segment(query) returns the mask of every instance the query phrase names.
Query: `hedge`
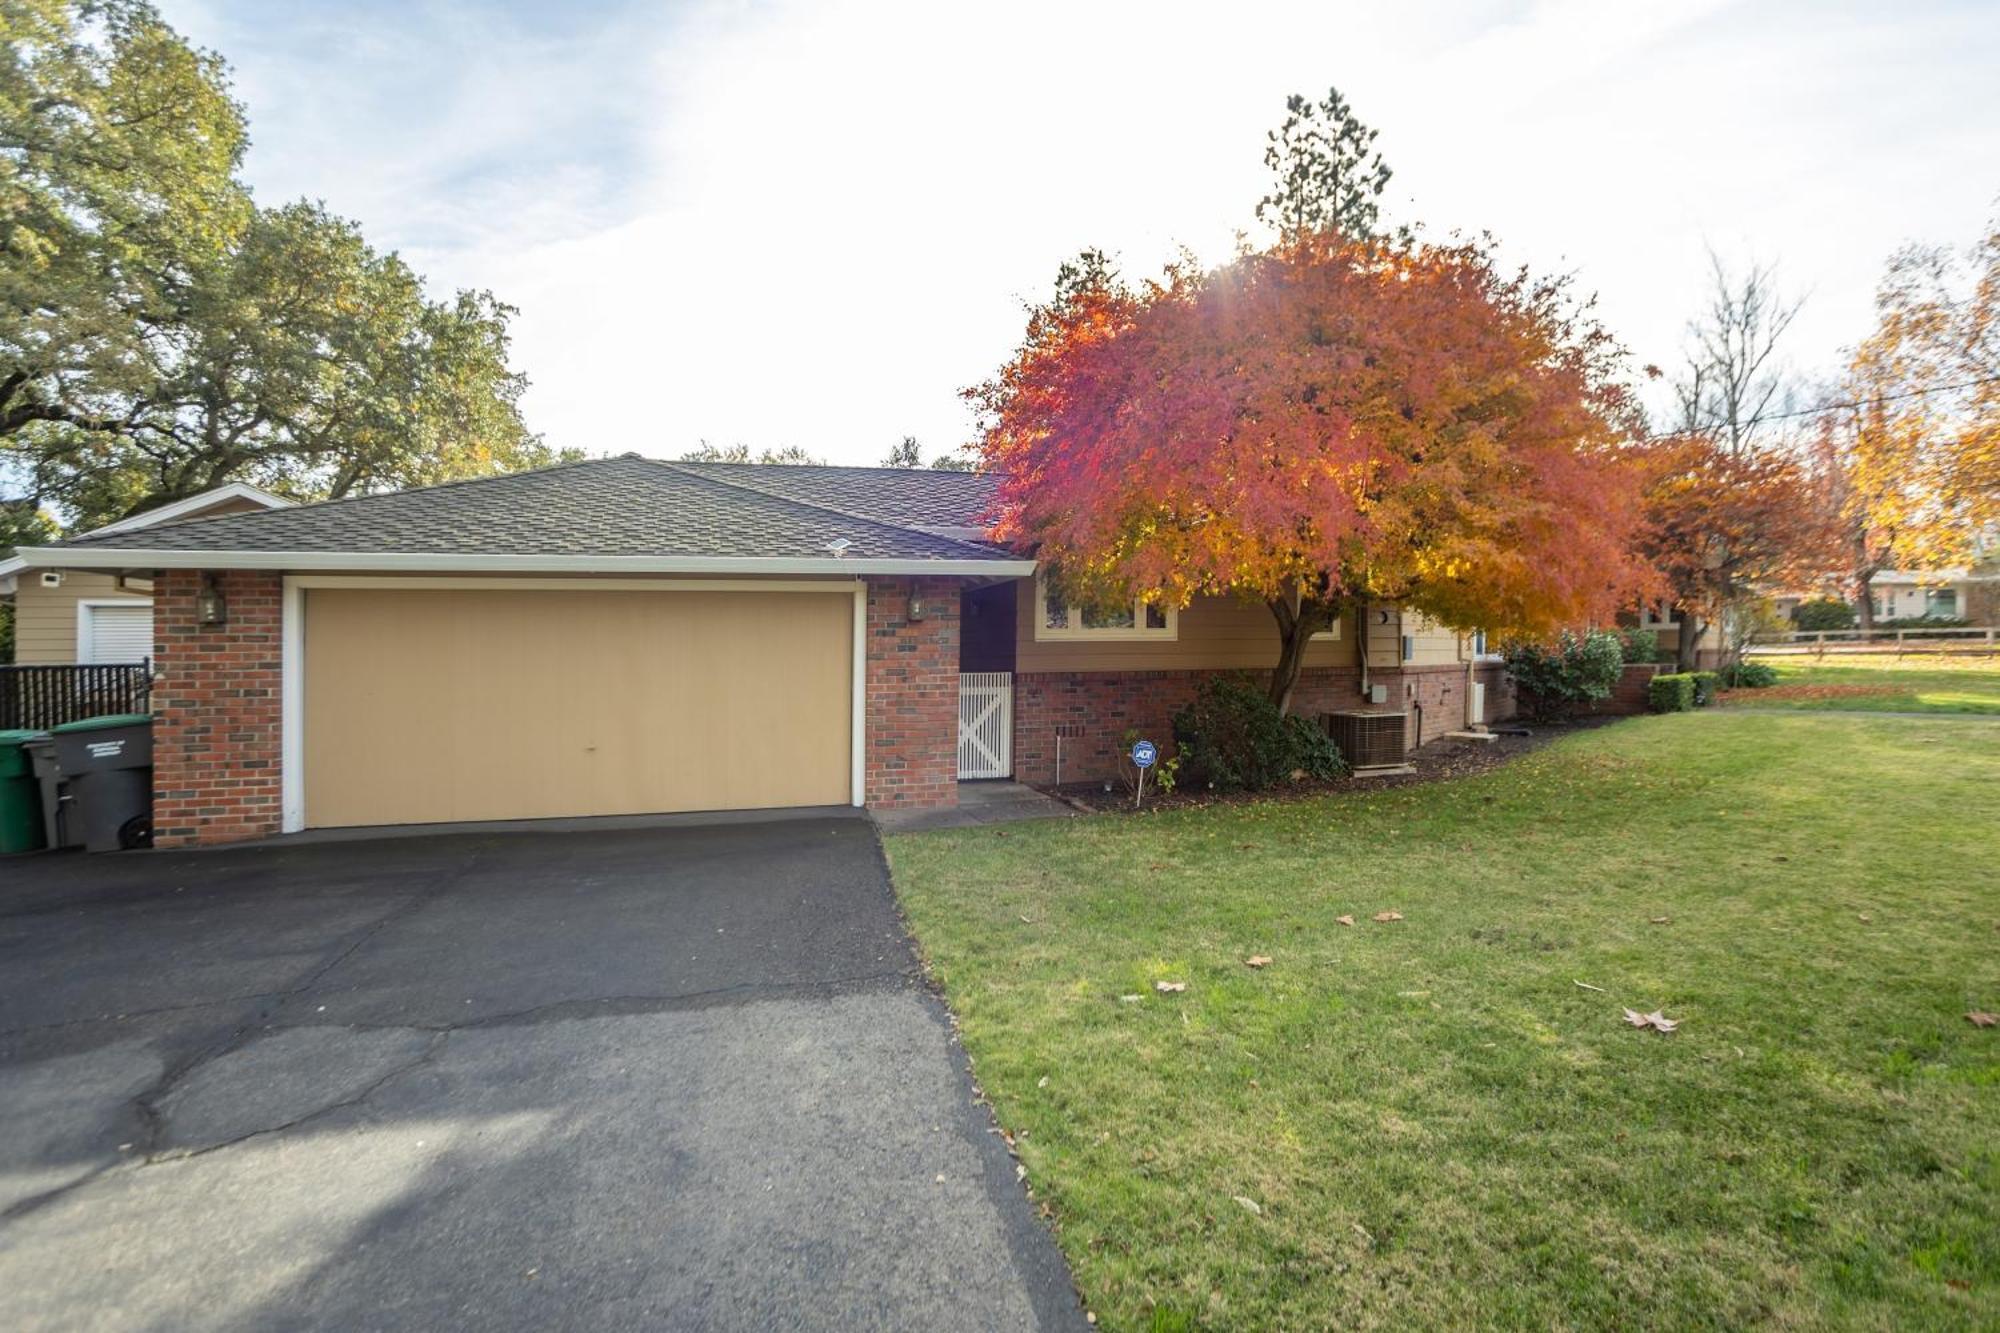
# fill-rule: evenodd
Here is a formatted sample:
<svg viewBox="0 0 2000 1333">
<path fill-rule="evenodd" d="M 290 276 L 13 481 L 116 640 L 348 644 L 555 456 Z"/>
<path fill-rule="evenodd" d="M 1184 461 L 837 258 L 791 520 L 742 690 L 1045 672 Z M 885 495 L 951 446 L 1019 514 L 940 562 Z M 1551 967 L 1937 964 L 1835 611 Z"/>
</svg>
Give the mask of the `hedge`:
<svg viewBox="0 0 2000 1333">
<path fill-rule="evenodd" d="M 1697 688 L 1696 673 L 1668 673 L 1654 676 L 1648 685 L 1648 700 L 1651 710 L 1657 713 L 1688 711 L 1697 706 Z"/>
</svg>

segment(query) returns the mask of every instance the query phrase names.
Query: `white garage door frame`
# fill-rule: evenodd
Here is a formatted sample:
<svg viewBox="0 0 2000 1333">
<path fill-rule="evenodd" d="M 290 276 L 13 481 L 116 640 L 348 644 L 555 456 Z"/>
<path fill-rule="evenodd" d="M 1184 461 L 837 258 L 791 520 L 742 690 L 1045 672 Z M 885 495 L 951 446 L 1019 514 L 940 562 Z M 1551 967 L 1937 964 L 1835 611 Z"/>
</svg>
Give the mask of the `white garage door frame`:
<svg viewBox="0 0 2000 1333">
<path fill-rule="evenodd" d="M 388 577 L 357 575 L 287 575 L 283 583 L 281 637 L 281 826 L 284 832 L 299 832 L 306 827 L 304 704 L 305 700 L 305 591 L 314 588 L 549 592 L 578 591 L 791 593 L 808 592 L 849 594 L 853 601 L 850 804 L 859 807 L 865 803 L 867 588 L 863 580 L 800 580 L 466 577 Z"/>
</svg>

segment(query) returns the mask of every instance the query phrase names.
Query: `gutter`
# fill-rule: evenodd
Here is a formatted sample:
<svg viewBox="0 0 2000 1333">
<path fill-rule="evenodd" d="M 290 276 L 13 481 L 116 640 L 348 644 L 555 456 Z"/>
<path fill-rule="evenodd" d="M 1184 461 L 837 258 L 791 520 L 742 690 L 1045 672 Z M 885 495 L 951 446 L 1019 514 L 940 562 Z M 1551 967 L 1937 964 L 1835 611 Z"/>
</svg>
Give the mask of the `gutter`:
<svg viewBox="0 0 2000 1333">
<path fill-rule="evenodd" d="M 126 547 L 19 547 L 8 568 L 127 569 L 228 569 L 372 572 L 849 575 L 979 576 L 1030 577 L 1036 570 L 1034 559 L 920 558 L 561 555 L 373 552 L 197 550 Z"/>
</svg>

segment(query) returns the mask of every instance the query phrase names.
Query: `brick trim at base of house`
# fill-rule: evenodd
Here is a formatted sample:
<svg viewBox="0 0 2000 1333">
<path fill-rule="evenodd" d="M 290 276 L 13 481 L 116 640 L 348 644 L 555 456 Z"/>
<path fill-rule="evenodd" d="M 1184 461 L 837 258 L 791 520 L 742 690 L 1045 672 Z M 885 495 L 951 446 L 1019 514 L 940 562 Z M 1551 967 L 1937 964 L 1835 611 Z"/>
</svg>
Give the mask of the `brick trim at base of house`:
<svg viewBox="0 0 2000 1333">
<path fill-rule="evenodd" d="M 154 842 L 158 848 L 225 842 L 271 835 L 281 830 L 282 616 L 282 575 L 264 571 L 220 571 L 211 575 L 227 609 L 225 624 L 200 625 L 196 605 L 205 577 L 199 570 L 170 570 L 159 573 L 154 585 Z"/>
<path fill-rule="evenodd" d="M 1235 673 L 1213 670 L 1163 670 L 1155 671 L 1022 673 L 1015 676 L 1013 763 L 1015 779 L 1036 784 L 1055 783 L 1059 739 L 1063 782 L 1103 780 L 1118 774 L 1125 762 L 1128 732 L 1154 741 L 1171 754 L 1173 715 L 1190 701 L 1204 679 L 1239 673 L 1261 682 L 1264 672 Z M 1306 718 L 1333 711 L 1372 708 L 1409 712 L 1409 742 L 1427 744 L 1465 725 L 1465 663 L 1434 666 L 1413 666 L 1371 671 L 1371 683 L 1387 687 L 1388 702 L 1371 706 L 1361 691 L 1358 667 L 1308 668 L 1302 673 L 1291 711 Z M 1473 678 L 1486 686 L 1484 720 L 1490 722 L 1513 714 L 1511 687 L 1498 663 L 1476 663 Z"/>
</svg>

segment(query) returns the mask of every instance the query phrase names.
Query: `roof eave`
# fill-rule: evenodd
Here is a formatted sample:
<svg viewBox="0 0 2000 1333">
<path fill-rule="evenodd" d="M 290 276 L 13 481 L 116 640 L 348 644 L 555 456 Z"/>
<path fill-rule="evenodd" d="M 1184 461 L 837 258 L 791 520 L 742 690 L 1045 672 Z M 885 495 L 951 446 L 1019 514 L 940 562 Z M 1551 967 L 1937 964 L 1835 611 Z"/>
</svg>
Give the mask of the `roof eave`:
<svg viewBox="0 0 2000 1333">
<path fill-rule="evenodd" d="M 1030 576 L 1037 567 L 1032 559 L 878 558 L 608 555 L 570 555 L 149 549 L 110 547 L 19 547 L 15 552 L 23 567 L 95 569 L 228 569 L 379 572 L 836 575 L 889 574 L 933 576 Z"/>
</svg>

